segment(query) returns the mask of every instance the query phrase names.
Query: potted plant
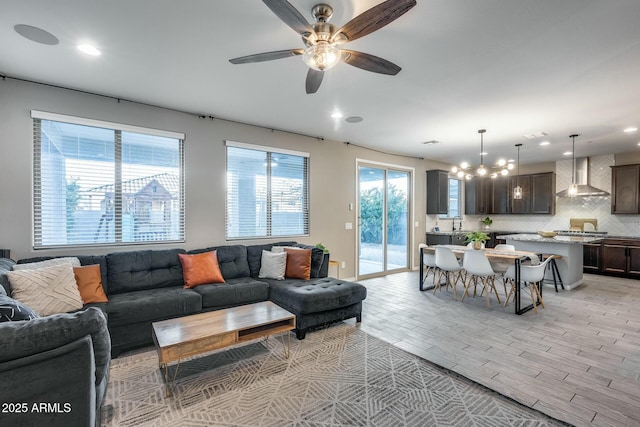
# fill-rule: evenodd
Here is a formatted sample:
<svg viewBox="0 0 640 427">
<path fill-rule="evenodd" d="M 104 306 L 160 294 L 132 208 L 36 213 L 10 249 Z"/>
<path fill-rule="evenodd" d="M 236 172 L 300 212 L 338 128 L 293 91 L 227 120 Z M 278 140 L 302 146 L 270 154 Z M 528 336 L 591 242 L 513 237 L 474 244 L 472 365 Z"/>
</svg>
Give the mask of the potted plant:
<svg viewBox="0 0 640 427">
<path fill-rule="evenodd" d="M 490 217 L 487 217 L 481 220 L 481 222 L 485 225 L 485 229 L 488 230 L 489 230 L 491 225 L 492 225 L 493 221 Z"/>
<path fill-rule="evenodd" d="M 490 239 L 489 235 L 482 231 L 475 231 L 465 234 L 466 242 L 473 242 L 473 249 L 479 250 L 482 249 L 482 244 Z"/>
<path fill-rule="evenodd" d="M 329 253 L 329 251 L 327 247 L 325 247 L 322 243 L 318 243 L 314 246 L 316 247 L 324 251 L 323 252 L 324 254 Z"/>
</svg>

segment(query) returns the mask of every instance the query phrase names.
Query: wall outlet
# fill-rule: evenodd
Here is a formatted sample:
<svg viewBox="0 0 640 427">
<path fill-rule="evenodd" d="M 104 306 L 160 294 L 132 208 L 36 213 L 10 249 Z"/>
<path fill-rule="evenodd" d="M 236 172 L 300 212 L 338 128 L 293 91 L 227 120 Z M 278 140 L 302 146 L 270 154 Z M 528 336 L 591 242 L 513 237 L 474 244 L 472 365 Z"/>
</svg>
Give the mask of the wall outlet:
<svg viewBox="0 0 640 427">
<path fill-rule="evenodd" d="M 345 230 L 351 230 L 353 228 L 353 224 L 349 222 L 348 222 L 346 223 L 345 224 Z"/>
<path fill-rule="evenodd" d="M 415 228 L 419 228 L 420 226 L 420 225 L 419 221 L 415 221 Z"/>
<path fill-rule="evenodd" d="M 343 261 L 341 263 L 341 269 L 345 269 L 346 267 L 346 263 L 347 262 Z"/>
</svg>

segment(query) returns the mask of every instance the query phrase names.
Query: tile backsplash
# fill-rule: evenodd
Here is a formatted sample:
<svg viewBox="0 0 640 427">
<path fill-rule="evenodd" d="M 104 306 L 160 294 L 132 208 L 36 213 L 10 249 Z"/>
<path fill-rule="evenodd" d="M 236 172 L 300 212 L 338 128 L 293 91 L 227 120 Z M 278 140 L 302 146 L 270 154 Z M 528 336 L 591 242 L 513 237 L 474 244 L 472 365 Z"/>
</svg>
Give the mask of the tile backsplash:
<svg viewBox="0 0 640 427">
<path fill-rule="evenodd" d="M 569 230 L 569 218 L 596 218 L 598 222 L 598 231 L 605 231 L 612 236 L 640 236 L 640 215 L 611 215 L 611 200 L 610 196 L 600 197 L 556 198 L 556 215 L 490 215 L 493 221 L 491 229 L 496 230 L 530 232 L 541 230 Z M 615 164 L 614 155 L 590 157 L 590 180 L 592 186 L 611 192 L 611 166 Z M 556 161 L 556 192 L 566 189 L 571 183 L 572 160 Z M 444 232 L 452 229 L 450 219 L 439 219 L 434 215 L 427 215 L 426 220 L 427 230 L 432 230 L 437 223 Z M 468 230 L 483 229 L 483 224 L 479 221 L 487 215 L 464 215 L 463 229 Z"/>
</svg>

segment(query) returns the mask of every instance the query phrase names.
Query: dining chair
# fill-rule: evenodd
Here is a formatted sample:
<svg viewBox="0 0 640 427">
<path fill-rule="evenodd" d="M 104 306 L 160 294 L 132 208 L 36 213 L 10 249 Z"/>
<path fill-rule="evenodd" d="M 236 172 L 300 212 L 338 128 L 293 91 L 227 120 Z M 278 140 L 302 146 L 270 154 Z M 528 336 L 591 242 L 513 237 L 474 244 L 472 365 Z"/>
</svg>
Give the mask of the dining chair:
<svg viewBox="0 0 640 427">
<path fill-rule="evenodd" d="M 425 268 L 424 271 L 424 275 L 422 279 L 421 284 L 425 282 L 430 272 L 433 274 L 432 278 L 432 282 L 435 286 L 435 281 L 436 273 L 438 269 L 435 260 L 435 254 L 429 253 L 423 253 L 422 252 L 422 248 L 429 246 L 423 243 L 419 243 L 419 253 L 422 253 L 422 257 L 422 262 Z"/>
<path fill-rule="evenodd" d="M 465 251 L 463 262 L 463 267 L 466 272 L 466 280 L 464 283 L 465 289 L 461 301 L 464 301 L 465 296 L 468 295 L 472 280 L 474 283 L 474 297 L 476 293 L 475 290 L 478 280 L 482 283 L 486 297 L 487 308 L 490 308 L 490 292 L 492 289 L 499 303 L 501 302 L 495 286 L 495 278 L 496 274 L 491 265 L 484 251 Z"/>
<path fill-rule="evenodd" d="M 510 251 L 514 251 L 516 250 L 514 245 L 508 244 L 499 244 L 494 247 L 494 250 Z"/>
<path fill-rule="evenodd" d="M 450 248 L 436 246 L 435 251 L 435 261 L 436 265 L 439 270 L 439 274 L 434 289 L 434 294 L 437 289 L 441 289 L 441 280 L 443 275 L 445 275 L 446 281 L 446 287 L 452 286 L 454 295 L 454 300 L 457 300 L 456 291 L 456 285 L 461 278 L 463 269 L 455 255 Z"/>
<path fill-rule="evenodd" d="M 514 263 L 501 260 L 500 261 L 496 260 L 497 261 L 491 261 L 491 265 L 495 272 L 500 275 L 502 282 L 504 290 L 505 298 L 507 294 L 506 281 L 505 274 L 507 270 Z M 516 251 L 515 246 L 510 244 L 497 244 L 493 249 L 497 251 Z"/>
<path fill-rule="evenodd" d="M 547 258 L 545 261 L 536 265 L 520 265 L 520 282 L 528 286 L 532 301 L 534 312 L 537 313 L 537 307 L 536 303 L 538 300 L 543 309 L 544 307 L 544 302 L 537 285 L 543 281 L 547 265 L 550 262 L 551 258 Z M 515 266 L 510 266 L 505 274 L 505 276 L 511 285 L 511 287 L 504 304 L 505 307 L 508 303 L 515 290 L 515 286 L 521 286 L 515 283 Z"/>
</svg>

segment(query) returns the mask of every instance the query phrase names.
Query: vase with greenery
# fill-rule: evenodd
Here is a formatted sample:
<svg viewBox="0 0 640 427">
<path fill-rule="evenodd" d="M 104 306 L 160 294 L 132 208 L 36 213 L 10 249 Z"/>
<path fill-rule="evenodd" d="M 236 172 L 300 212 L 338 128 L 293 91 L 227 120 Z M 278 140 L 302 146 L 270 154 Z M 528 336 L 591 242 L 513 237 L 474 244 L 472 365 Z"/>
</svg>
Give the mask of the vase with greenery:
<svg viewBox="0 0 640 427">
<path fill-rule="evenodd" d="M 480 231 L 473 231 L 475 232 L 470 232 L 465 235 L 467 243 L 473 242 L 473 248 L 477 250 L 482 249 L 482 244 L 490 239 L 486 232 Z"/>
<path fill-rule="evenodd" d="M 488 230 L 489 230 L 491 225 L 492 225 L 493 221 L 490 217 L 487 217 L 480 221 L 485 225 L 485 229 Z"/>
</svg>

